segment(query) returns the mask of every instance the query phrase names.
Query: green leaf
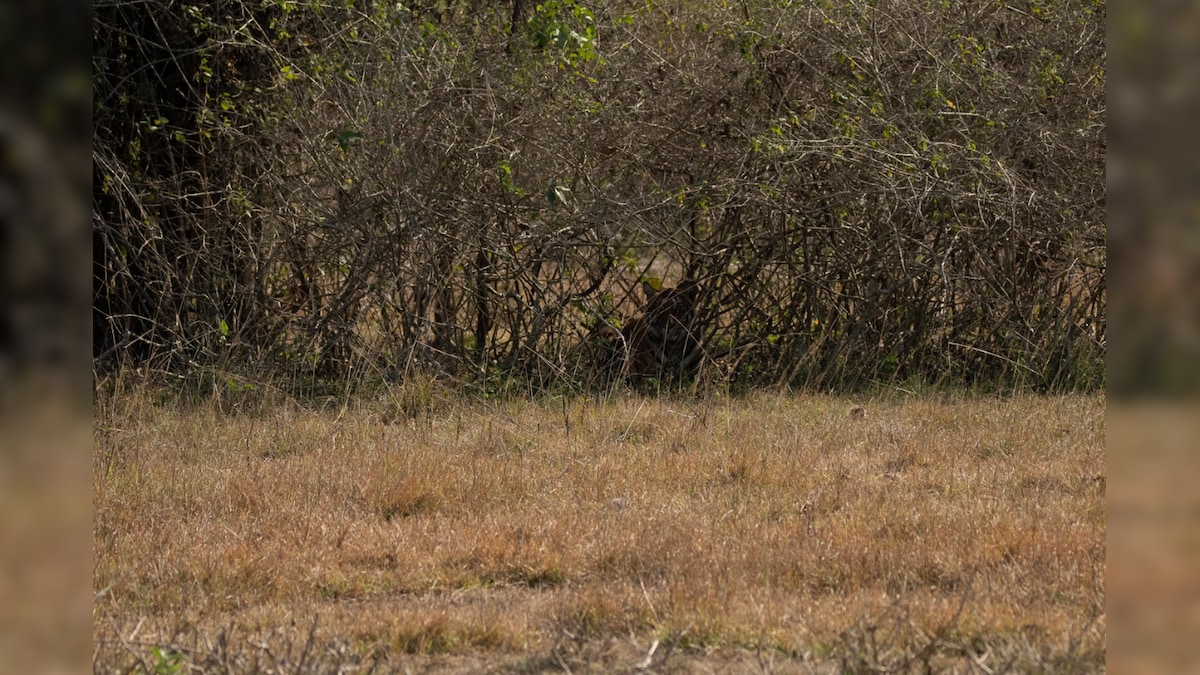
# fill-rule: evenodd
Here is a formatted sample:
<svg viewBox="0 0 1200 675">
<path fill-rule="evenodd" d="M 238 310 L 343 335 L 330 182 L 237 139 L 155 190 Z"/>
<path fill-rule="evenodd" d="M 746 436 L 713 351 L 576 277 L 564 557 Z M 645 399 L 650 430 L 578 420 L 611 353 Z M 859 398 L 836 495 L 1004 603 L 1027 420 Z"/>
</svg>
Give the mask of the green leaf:
<svg viewBox="0 0 1200 675">
<path fill-rule="evenodd" d="M 357 130 L 347 129 L 341 129 L 336 132 L 335 136 L 340 147 L 343 151 L 347 150 L 350 145 L 356 144 L 362 141 L 364 137 L 363 132 Z"/>
<path fill-rule="evenodd" d="M 571 191 L 569 187 L 557 183 L 557 181 L 552 179 L 546 194 L 546 197 L 551 206 L 568 203 Z"/>
</svg>

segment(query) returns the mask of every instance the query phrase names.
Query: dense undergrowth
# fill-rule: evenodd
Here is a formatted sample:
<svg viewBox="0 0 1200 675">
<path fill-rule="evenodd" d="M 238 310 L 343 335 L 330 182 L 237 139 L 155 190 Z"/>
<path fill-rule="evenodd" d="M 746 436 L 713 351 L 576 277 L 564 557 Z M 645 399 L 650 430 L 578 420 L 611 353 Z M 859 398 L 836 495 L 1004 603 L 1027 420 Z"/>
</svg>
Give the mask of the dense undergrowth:
<svg viewBox="0 0 1200 675">
<path fill-rule="evenodd" d="M 94 352 L 102 372 L 129 365 L 179 376 L 206 369 L 252 383 L 336 389 L 434 376 L 487 389 L 599 389 L 593 342 L 604 323 L 625 323 L 637 313 L 639 281 L 698 280 L 706 359 L 696 379 L 702 386 L 848 388 L 910 382 L 1052 391 L 1103 388 L 1106 341 L 1105 161 L 1106 5 L 1102 2 L 822 2 L 656 3 L 597 0 L 427 3 L 292 1 L 129 4 L 107 0 L 94 5 Z"/>
</svg>

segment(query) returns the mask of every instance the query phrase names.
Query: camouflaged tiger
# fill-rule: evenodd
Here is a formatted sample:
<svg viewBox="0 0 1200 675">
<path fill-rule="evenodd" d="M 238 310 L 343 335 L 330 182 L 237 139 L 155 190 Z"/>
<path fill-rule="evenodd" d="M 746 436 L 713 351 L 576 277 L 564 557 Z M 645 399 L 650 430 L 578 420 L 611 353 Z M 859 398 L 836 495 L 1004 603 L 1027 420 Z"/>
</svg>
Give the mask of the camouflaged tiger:
<svg viewBox="0 0 1200 675">
<path fill-rule="evenodd" d="M 700 288 L 694 280 L 685 280 L 676 287 L 657 290 L 649 282 L 642 282 L 647 301 L 638 315 L 619 330 L 609 325 L 605 332 L 606 354 L 610 368 L 618 369 L 622 375 L 632 380 L 642 381 L 652 379 L 663 381 L 686 379 L 696 372 L 702 357 L 702 351 L 695 324 Z"/>
</svg>

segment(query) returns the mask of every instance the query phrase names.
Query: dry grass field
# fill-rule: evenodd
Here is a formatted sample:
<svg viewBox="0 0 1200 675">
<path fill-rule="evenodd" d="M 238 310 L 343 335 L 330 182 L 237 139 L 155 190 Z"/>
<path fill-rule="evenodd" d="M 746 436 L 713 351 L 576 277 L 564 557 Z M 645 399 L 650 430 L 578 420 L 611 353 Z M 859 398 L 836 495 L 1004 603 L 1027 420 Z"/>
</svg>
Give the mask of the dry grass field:
<svg viewBox="0 0 1200 675">
<path fill-rule="evenodd" d="M 1068 671 L 1105 669 L 1105 401 L 1103 396 L 1015 397 L 882 395 L 858 401 L 825 396 L 758 394 L 743 398 L 552 398 L 491 404 L 411 391 L 324 409 L 292 402 L 224 413 L 221 405 L 165 402 L 146 390 L 98 397 L 93 448 L 93 663 L 95 672 L 305 672 L 516 671 L 621 672 Z"/>
</svg>

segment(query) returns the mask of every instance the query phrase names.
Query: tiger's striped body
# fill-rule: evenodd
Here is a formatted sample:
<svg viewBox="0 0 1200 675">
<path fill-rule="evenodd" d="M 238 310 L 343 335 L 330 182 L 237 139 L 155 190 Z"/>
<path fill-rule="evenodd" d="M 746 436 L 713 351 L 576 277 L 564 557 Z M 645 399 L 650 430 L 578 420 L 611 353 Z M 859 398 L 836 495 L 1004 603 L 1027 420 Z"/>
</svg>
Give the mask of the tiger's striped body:
<svg viewBox="0 0 1200 675">
<path fill-rule="evenodd" d="M 623 375 L 636 380 L 656 379 L 660 381 L 682 379 L 694 374 L 700 363 L 702 354 L 695 324 L 697 302 L 701 291 L 697 283 L 687 279 L 676 287 L 657 291 L 649 283 L 643 283 L 643 289 L 648 298 L 641 313 L 618 331 L 612 328 L 607 338 L 612 362 L 620 367 Z"/>
</svg>

